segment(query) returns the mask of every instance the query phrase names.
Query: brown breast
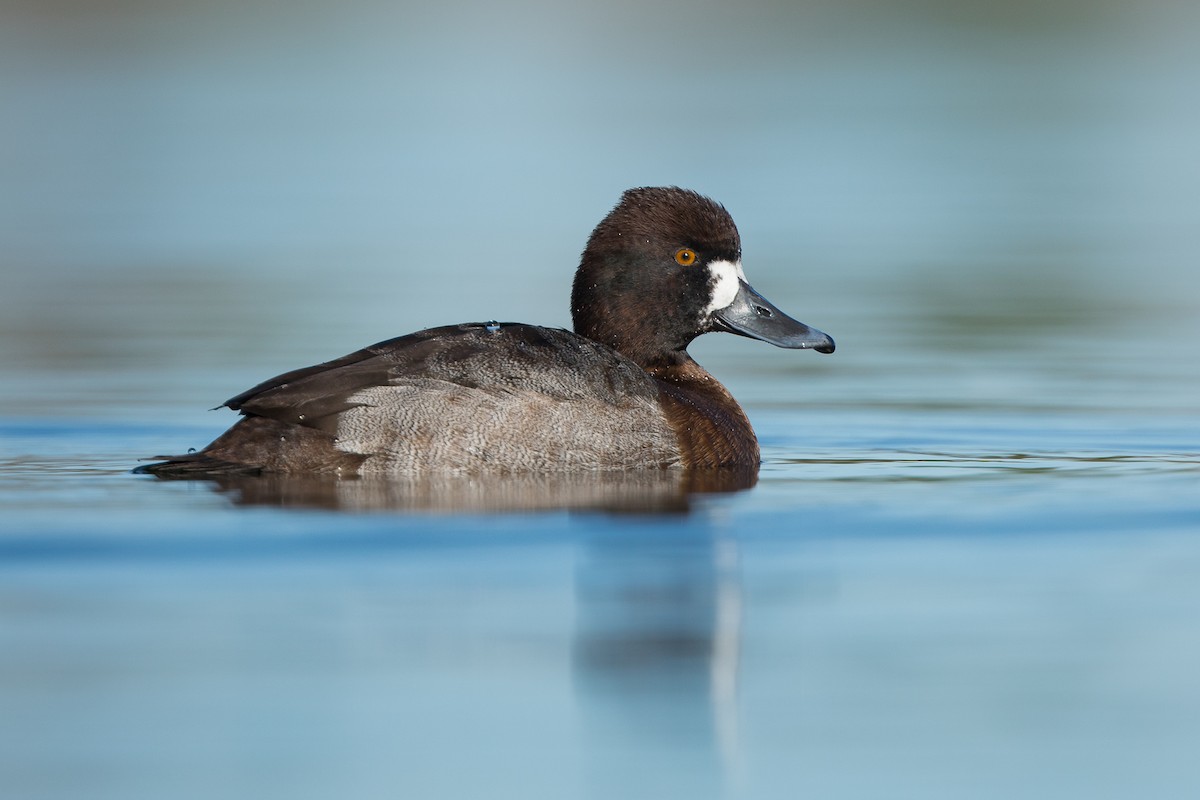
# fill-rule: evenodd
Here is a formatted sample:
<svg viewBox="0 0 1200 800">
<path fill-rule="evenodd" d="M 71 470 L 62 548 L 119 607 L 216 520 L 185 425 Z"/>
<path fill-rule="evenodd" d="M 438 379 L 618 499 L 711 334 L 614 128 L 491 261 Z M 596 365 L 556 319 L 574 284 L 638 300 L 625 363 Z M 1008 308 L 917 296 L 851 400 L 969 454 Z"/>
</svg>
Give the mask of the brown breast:
<svg viewBox="0 0 1200 800">
<path fill-rule="evenodd" d="M 725 387 L 689 357 L 680 363 L 647 369 L 659 382 L 661 406 L 678 439 L 684 465 L 688 467 L 757 466 L 761 459 L 756 435 L 745 413 Z"/>
</svg>

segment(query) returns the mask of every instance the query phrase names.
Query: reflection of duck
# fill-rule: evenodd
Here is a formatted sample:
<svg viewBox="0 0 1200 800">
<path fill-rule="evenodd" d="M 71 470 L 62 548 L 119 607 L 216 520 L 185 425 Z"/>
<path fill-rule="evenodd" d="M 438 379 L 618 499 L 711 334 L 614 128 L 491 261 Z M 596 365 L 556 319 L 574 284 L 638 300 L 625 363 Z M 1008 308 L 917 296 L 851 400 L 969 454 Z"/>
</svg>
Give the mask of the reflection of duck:
<svg viewBox="0 0 1200 800">
<path fill-rule="evenodd" d="M 344 475 L 595 470 L 646 467 L 757 466 L 758 443 L 745 414 L 729 392 L 687 354 L 686 347 L 697 335 L 724 330 L 785 347 L 833 352 L 833 339 L 786 316 L 746 284 L 740 262 L 740 238 L 725 208 L 693 192 L 675 188 L 630 189 L 591 235 L 575 278 L 571 301 L 575 333 L 522 324 L 467 324 L 431 329 L 381 343 L 333 361 L 280 375 L 226 402 L 245 417 L 202 451 L 140 468 L 143 472 L 177 477 L 224 472 L 326 472 Z"/>
<path fill-rule="evenodd" d="M 527 473 L 507 475 L 463 475 L 371 476 L 346 479 L 331 475 L 263 474 L 259 475 L 231 474 L 207 476 L 215 490 L 239 505 L 360 511 L 430 511 L 434 512 L 578 510 L 650 514 L 676 514 L 689 512 L 691 494 L 731 492 L 753 487 L 758 476 L 754 468 L 725 468 L 703 470 L 645 470 Z"/>
<path fill-rule="evenodd" d="M 657 778 L 664 781 L 656 795 L 693 797 L 724 796 L 723 785 L 735 779 L 739 764 L 737 690 L 741 646 L 742 592 L 736 542 L 702 535 L 664 540 L 644 533 L 606 534 L 593 540 L 583 556 L 576 580 L 576 625 L 572 658 L 575 689 L 594 764 L 588 777 L 595 797 L 621 796 L 620 786 Z M 642 753 L 654 754 L 644 777 L 637 768 Z"/>
</svg>

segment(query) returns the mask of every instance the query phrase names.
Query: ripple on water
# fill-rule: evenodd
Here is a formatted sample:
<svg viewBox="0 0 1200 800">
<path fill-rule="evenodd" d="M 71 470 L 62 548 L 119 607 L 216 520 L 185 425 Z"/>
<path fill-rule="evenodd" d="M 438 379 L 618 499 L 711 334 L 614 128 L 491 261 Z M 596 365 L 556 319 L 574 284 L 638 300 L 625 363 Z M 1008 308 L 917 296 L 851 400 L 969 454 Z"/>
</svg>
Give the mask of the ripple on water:
<svg viewBox="0 0 1200 800">
<path fill-rule="evenodd" d="M 876 451 L 867 453 L 779 459 L 778 463 L 790 468 L 786 471 L 797 477 L 816 477 L 832 481 L 940 481 L 1047 475 L 1059 477 L 1097 477 L 1200 472 L 1200 453 L 1135 454 L 1026 452 L 1016 453 L 970 453 L 899 451 Z"/>
</svg>

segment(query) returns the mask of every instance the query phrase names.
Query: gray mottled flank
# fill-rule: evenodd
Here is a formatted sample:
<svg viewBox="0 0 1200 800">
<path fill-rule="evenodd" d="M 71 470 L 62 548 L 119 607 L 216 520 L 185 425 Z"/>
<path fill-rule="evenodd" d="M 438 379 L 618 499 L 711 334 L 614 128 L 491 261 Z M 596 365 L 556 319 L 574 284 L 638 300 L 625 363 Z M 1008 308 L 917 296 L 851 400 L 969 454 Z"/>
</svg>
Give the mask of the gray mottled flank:
<svg viewBox="0 0 1200 800">
<path fill-rule="evenodd" d="M 336 447 L 357 454 L 371 454 L 358 470 L 363 474 L 481 469 L 513 471 L 547 471 L 677 465 L 679 459 L 676 438 L 658 406 L 647 397 L 635 397 L 616 405 L 585 399 L 565 401 L 531 390 L 492 391 L 428 379 L 409 379 L 394 385 L 367 388 L 350 397 L 358 405 L 339 417 Z"/>
<path fill-rule="evenodd" d="M 384 343 L 328 365 L 296 372 L 283 381 L 269 382 L 238 401 L 244 411 L 330 432 L 339 451 L 366 456 L 358 471 L 363 474 L 394 473 L 504 471 L 510 472 L 679 466 L 678 441 L 659 404 L 657 383 L 637 365 L 608 348 L 567 331 L 507 323 L 494 332 L 481 325 L 449 326 Z"/>
</svg>

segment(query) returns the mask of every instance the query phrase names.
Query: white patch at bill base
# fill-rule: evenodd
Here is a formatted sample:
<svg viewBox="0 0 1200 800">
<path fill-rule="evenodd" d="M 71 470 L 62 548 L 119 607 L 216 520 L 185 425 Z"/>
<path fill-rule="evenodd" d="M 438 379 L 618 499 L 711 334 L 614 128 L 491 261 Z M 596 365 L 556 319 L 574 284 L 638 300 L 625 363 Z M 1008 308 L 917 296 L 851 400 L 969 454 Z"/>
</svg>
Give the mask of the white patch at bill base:
<svg viewBox="0 0 1200 800">
<path fill-rule="evenodd" d="M 734 300 L 739 290 L 739 283 L 745 281 L 745 277 L 740 261 L 714 260 L 708 264 L 708 269 L 712 277 L 711 284 L 711 300 L 705 311 L 707 316 L 730 305 Z"/>
</svg>

